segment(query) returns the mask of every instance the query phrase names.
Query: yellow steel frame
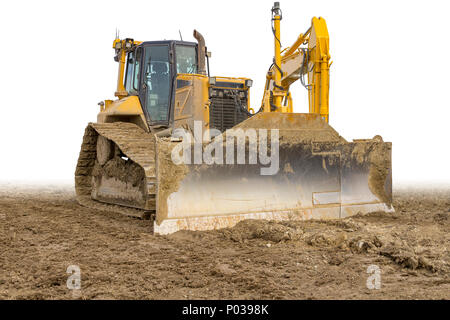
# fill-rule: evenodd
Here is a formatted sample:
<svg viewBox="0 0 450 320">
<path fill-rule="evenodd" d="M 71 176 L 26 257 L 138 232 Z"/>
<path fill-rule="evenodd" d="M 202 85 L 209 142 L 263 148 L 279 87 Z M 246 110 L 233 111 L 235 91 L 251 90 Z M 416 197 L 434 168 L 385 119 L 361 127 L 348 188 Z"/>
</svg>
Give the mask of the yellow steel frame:
<svg viewBox="0 0 450 320">
<path fill-rule="evenodd" d="M 142 43 L 141 41 L 136 41 L 128 39 L 122 39 L 116 38 L 113 43 L 113 47 L 118 53 L 118 58 L 119 66 L 118 72 L 117 89 L 114 95 L 120 99 L 126 97 L 128 94 L 124 86 L 124 78 L 126 58 L 127 53 L 131 50 L 133 46 L 138 45 Z M 129 47 L 127 47 L 127 43 L 132 45 Z"/>
<path fill-rule="evenodd" d="M 280 44 L 280 24 L 281 16 L 277 14 L 273 17 L 274 23 L 274 64 L 267 73 L 266 80 L 266 84 L 261 107 L 264 112 L 293 112 L 293 107 L 292 96 L 289 90 L 290 85 L 299 79 L 303 74 L 307 74 L 308 81 L 307 86 L 308 90 L 309 110 L 310 113 L 320 114 L 323 119 L 328 122 L 329 118 L 329 68 L 331 64 L 330 60 L 329 45 L 329 37 L 325 19 L 313 17 L 311 22 L 311 26 L 304 34 L 300 34 L 292 46 L 281 51 Z M 307 44 L 307 50 L 304 50 L 299 46 Z M 302 65 L 307 62 L 306 68 L 302 68 Z"/>
</svg>

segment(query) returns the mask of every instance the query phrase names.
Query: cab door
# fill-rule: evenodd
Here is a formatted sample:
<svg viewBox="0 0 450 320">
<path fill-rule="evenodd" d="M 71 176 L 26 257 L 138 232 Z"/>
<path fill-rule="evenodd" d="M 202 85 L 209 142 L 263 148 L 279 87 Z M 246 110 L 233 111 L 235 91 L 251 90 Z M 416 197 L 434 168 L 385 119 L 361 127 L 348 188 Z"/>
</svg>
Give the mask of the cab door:
<svg viewBox="0 0 450 320">
<path fill-rule="evenodd" d="M 143 107 L 143 111 L 146 116 L 150 126 L 157 125 L 164 125 L 168 126 L 171 114 L 170 109 L 172 102 L 173 80 L 173 72 L 171 66 L 169 53 L 170 49 L 168 44 L 157 44 L 144 47 L 144 59 L 142 65 L 142 82 L 140 93 L 140 97 Z"/>
</svg>

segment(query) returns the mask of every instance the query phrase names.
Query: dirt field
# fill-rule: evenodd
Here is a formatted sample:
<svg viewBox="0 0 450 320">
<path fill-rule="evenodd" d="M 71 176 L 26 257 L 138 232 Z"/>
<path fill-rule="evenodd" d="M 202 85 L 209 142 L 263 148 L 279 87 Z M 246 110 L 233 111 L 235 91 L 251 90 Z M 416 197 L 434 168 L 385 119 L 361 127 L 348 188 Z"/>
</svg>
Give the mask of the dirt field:
<svg viewBox="0 0 450 320">
<path fill-rule="evenodd" d="M 337 221 L 320 222 L 280 223 L 253 221 L 242 222 L 232 229 L 207 232 L 179 232 L 169 236 L 152 236 L 149 222 L 80 207 L 74 200 L 74 194 L 71 187 L 16 187 L 4 184 L 0 189 L 0 299 L 281 299 L 450 299 L 450 188 L 436 190 L 398 189 L 394 192 L 396 214 L 374 214 Z M 69 265 L 78 265 L 81 270 L 81 291 L 67 290 L 66 282 L 69 275 L 66 271 Z M 377 265 L 381 272 L 381 288 L 371 290 L 366 287 L 369 265 Z"/>
</svg>

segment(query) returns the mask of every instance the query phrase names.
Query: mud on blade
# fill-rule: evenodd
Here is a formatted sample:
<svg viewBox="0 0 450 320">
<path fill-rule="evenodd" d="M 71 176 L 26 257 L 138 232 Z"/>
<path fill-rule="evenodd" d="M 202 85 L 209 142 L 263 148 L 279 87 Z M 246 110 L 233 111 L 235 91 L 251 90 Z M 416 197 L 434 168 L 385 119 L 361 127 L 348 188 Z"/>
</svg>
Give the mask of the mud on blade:
<svg viewBox="0 0 450 320">
<path fill-rule="evenodd" d="M 258 157 L 256 164 L 249 164 L 250 150 L 259 149 L 260 145 L 255 146 L 249 138 L 245 146 L 245 164 L 237 164 L 237 145 L 235 144 L 234 164 L 226 163 L 226 138 L 230 131 L 225 132 L 222 145 L 223 149 L 223 164 L 174 164 L 172 157 L 172 150 L 178 143 L 158 138 L 156 153 L 156 171 L 158 184 L 155 232 L 165 234 L 185 229 L 192 230 L 205 230 L 232 226 L 244 219 L 302 220 L 309 219 L 330 219 L 347 217 L 355 214 L 376 211 L 392 211 L 391 168 L 391 143 L 384 143 L 381 139 L 359 140 L 349 143 L 337 134 L 328 124 L 313 115 L 295 114 L 260 114 L 242 123 L 240 129 L 272 129 L 266 125 L 271 124 L 273 129 L 279 127 L 284 129 L 279 130 L 278 161 L 277 170 L 271 175 L 262 175 L 262 168 L 268 169 L 269 165 Z M 269 154 L 276 149 L 269 138 Z M 203 152 L 207 145 L 203 145 Z"/>
</svg>

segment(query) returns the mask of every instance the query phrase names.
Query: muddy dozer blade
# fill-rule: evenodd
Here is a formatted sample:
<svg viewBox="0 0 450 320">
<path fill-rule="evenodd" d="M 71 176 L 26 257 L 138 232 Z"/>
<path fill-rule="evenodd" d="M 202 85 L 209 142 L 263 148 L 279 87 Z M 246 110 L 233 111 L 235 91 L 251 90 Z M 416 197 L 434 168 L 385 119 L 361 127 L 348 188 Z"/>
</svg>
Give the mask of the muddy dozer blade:
<svg viewBox="0 0 450 320">
<path fill-rule="evenodd" d="M 210 164 L 197 162 L 174 164 L 173 151 L 180 142 L 158 139 L 156 146 L 157 204 L 156 217 L 154 229 L 156 233 L 166 234 L 181 230 L 205 230 L 229 227 L 244 219 L 298 220 L 313 219 L 332 219 L 376 211 L 392 212 L 391 167 L 391 144 L 383 142 L 380 138 L 347 142 L 325 122 L 315 115 L 307 114 L 294 114 L 265 113 L 256 115 L 237 126 L 233 132 L 227 131 L 221 136 L 223 143 L 216 138 L 216 142 L 223 150 L 223 164 Z M 234 139 L 234 165 L 227 161 L 227 149 L 226 140 L 236 134 L 240 128 L 247 136 L 253 137 L 256 130 L 257 142 L 248 138 L 244 148 L 245 164 L 238 164 L 238 139 Z M 251 152 L 258 148 L 256 163 L 249 160 Z M 266 159 L 262 158 L 259 152 L 265 151 L 267 145 Z M 203 144 L 203 162 L 208 144 Z M 267 141 L 262 138 L 266 135 L 259 129 L 267 129 Z M 193 145 L 192 153 L 196 152 Z"/>
</svg>

